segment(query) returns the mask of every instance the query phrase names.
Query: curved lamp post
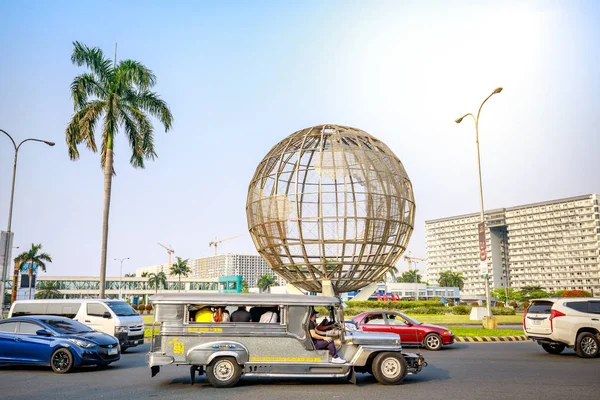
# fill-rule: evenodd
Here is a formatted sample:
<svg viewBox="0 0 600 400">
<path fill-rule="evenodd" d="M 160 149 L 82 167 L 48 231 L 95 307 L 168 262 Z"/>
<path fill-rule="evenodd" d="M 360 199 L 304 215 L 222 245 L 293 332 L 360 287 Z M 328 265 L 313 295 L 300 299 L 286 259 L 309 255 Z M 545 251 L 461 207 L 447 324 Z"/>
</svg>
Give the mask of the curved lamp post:
<svg viewBox="0 0 600 400">
<path fill-rule="evenodd" d="M 14 194 L 15 182 L 18 156 L 18 152 L 22 144 L 29 141 L 32 141 L 44 143 L 50 146 L 55 146 L 54 142 L 33 138 L 29 138 L 22 141 L 17 145 L 16 143 L 9 133 L 0 128 L 1 132 L 8 136 L 12 143 L 14 148 L 14 160 L 11 192 L 9 206 L 9 211 L 7 233 L 7 238 L 4 259 L 4 268 L 2 274 L 0 284 L 0 320 L 3 316 L 4 296 L 5 289 L 6 273 L 8 269 L 10 260 L 9 259 L 9 252 L 11 228 Z"/>
<path fill-rule="evenodd" d="M 120 266 L 119 285 L 119 300 L 122 300 L 122 266 L 124 261 L 129 259 L 131 258 L 127 257 L 125 258 L 120 258 L 122 259 L 117 258 L 113 259 L 116 261 L 120 261 Z"/>
<path fill-rule="evenodd" d="M 484 224 L 484 205 L 483 198 L 482 179 L 480 157 L 479 139 L 478 130 L 478 126 L 480 114 L 483 106 L 489 98 L 496 94 L 500 93 L 503 89 L 502 87 L 498 87 L 483 101 L 475 117 L 472 113 L 468 113 L 457 119 L 455 121 L 458 125 L 465 117 L 470 116 L 475 120 L 476 138 L 477 156 L 478 166 L 479 184 L 480 200 L 480 222 Z M 486 301 L 486 309 L 487 317 L 492 318 L 490 299 L 489 274 L 485 274 L 485 278 L 484 279 L 485 283 Z"/>
</svg>

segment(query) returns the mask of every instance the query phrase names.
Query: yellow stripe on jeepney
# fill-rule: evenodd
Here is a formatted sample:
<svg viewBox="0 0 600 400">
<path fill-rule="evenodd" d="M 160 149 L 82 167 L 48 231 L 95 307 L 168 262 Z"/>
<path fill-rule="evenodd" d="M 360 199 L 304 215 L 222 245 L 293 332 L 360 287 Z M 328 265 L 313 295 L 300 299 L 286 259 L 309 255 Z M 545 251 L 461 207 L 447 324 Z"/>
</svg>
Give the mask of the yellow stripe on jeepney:
<svg viewBox="0 0 600 400">
<path fill-rule="evenodd" d="M 222 332 L 223 330 L 222 328 L 204 327 L 190 327 L 189 329 L 188 327 L 188 332 Z"/>
</svg>

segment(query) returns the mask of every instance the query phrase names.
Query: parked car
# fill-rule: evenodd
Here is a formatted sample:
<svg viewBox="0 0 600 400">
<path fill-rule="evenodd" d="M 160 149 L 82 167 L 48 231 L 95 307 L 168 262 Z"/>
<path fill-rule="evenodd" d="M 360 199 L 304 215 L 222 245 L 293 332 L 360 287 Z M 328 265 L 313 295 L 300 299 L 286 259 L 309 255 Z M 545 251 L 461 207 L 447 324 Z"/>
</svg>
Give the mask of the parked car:
<svg viewBox="0 0 600 400">
<path fill-rule="evenodd" d="M 65 317 L 47 316 L 30 316 L 10 318 L 0 321 L 0 364 L 9 365 L 42 365 L 51 366 L 56 373 L 68 373 L 72 368 L 84 365 L 107 365 L 120 359 L 120 349 L 116 337 L 104 333 L 95 331 L 83 324 Z"/>
<path fill-rule="evenodd" d="M 130 305 L 123 301 L 98 299 L 39 299 L 37 300 L 29 300 L 17 301 L 12 304 L 8 317 L 16 317 L 34 315 L 52 315 L 70 318 L 87 325 L 95 330 L 107 333 L 114 336 L 119 340 L 121 351 L 125 351 L 127 348 L 142 345 L 144 341 L 144 319 Z"/>
<path fill-rule="evenodd" d="M 443 345 L 449 345 L 454 343 L 454 335 L 451 330 L 445 327 L 421 323 L 400 312 L 392 311 L 379 310 L 375 311 L 364 312 L 351 319 L 358 327 L 361 331 L 370 332 L 380 332 L 395 333 L 399 335 L 402 344 L 411 344 L 422 345 L 429 350 L 440 350 Z"/>
<path fill-rule="evenodd" d="M 523 328 L 526 336 L 541 345 L 544 350 L 552 354 L 559 354 L 567 347 L 574 349 L 578 356 L 586 358 L 597 357 L 600 353 L 600 299 L 588 298 L 546 298 L 531 300 L 530 305 L 523 317 Z"/>
</svg>

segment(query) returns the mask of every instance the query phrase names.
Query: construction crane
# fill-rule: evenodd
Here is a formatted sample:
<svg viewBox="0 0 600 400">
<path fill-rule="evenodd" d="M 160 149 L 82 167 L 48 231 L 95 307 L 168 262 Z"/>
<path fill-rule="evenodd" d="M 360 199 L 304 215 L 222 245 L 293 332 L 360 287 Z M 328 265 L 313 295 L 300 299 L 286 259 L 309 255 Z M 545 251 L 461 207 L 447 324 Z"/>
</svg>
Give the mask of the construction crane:
<svg viewBox="0 0 600 400">
<path fill-rule="evenodd" d="M 225 241 L 229 240 L 234 239 L 241 236 L 242 235 L 236 235 L 238 236 L 234 236 L 226 238 L 218 241 L 216 237 L 214 241 L 209 242 L 209 247 L 214 246 L 214 256 L 218 255 L 217 254 L 217 248 L 219 244 Z"/>
<path fill-rule="evenodd" d="M 416 263 L 412 263 L 415 261 L 427 261 L 427 259 L 426 258 L 412 257 L 412 256 L 409 252 L 409 255 L 404 255 L 404 260 L 408 262 L 409 270 L 410 270 L 413 265 L 414 267 L 415 270 L 416 268 Z"/>
<path fill-rule="evenodd" d="M 172 264 L 171 263 L 171 256 L 174 252 L 174 250 L 160 243 L 157 244 L 167 250 L 168 254 L 168 268 L 171 268 Z M 163 273 L 162 269 L 161 267 L 161 273 L 162 271 Z"/>
</svg>

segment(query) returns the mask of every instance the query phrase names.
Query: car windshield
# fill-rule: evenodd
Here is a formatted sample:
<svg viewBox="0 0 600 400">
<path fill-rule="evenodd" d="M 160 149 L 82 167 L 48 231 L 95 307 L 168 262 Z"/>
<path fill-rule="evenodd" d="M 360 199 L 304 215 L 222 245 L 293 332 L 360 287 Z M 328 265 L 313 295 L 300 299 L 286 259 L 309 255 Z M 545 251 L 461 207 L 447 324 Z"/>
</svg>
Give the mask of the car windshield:
<svg viewBox="0 0 600 400">
<path fill-rule="evenodd" d="M 553 303 L 548 301 L 534 301 L 527 311 L 527 313 L 546 314 L 551 314 L 551 309 L 553 305 Z"/>
<path fill-rule="evenodd" d="M 113 311 L 117 316 L 132 316 L 137 315 L 136 311 L 128 304 L 124 302 L 107 302 L 107 304 Z"/>
<path fill-rule="evenodd" d="M 93 332 L 93 330 L 87 326 L 83 324 L 73 320 L 64 319 L 49 319 L 41 318 L 40 321 L 50 326 L 52 329 L 60 334 L 75 334 Z"/>
<path fill-rule="evenodd" d="M 406 315 L 402 314 L 401 316 L 408 321 L 414 325 L 419 325 L 422 324 L 418 321 L 414 319 L 409 317 Z"/>
</svg>

